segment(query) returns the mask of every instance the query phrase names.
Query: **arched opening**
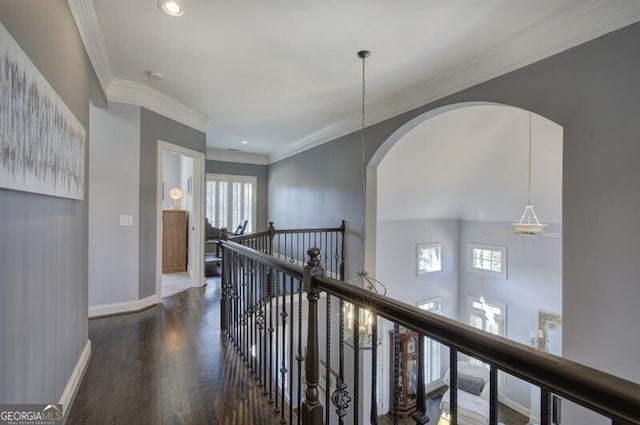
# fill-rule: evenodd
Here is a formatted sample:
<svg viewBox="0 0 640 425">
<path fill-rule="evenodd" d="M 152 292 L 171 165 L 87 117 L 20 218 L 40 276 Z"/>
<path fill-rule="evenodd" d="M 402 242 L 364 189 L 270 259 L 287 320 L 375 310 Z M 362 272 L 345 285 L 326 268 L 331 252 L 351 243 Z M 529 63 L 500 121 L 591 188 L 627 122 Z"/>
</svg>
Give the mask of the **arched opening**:
<svg viewBox="0 0 640 425">
<path fill-rule="evenodd" d="M 560 341 L 547 339 L 558 333 L 541 329 L 541 317 L 562 316 L 562 127 L 540 115 L 507 105 L 473 102 L 446 106 L 426 113 L 407 123 L 388 138 L 372 158 L 368 172 L 370 187 L 368 193 L 369 229 L 374 226 L 375 241 L 368 244 L 375 255 L 368 256 L 378 279 L 386 284 L 391 297 L 412 304 L 436 309 L 439 313 L 519 342 L 542 348 L 561 347 Z M 528 384 L 511 377 L 502 377 L 500 384 L 501 401 L 529 419 L 535 419 L 537 409 Z M 430 350 L 426 381 L 435 389 L 446 375 L 449 364 L 447 351 L 434 343 Z M 540 221 L 547 225 L 538 236 L 515 234 L 513 223 L 518 223 L 528 203 L 533 205 Z M 383 395 L 379 411 L 387 411 L 389 398 Z M 390 352 L 383 340 L 382 353 Z M 458 358 L 472 364 L 474 359 Z M 381 389 L 390 387 L 383 381 Z"/>
</svg>

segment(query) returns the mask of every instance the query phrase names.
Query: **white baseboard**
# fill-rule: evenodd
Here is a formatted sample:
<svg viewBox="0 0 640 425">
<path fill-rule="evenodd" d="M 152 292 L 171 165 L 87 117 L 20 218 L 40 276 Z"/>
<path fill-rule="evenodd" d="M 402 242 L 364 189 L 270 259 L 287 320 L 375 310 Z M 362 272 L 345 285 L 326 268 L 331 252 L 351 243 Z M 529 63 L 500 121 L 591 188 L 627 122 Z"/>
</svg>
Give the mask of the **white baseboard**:
<svg viewBox="0 0 640 425">
<path fill-rule="evenodd" d="M 89 306 L 88 317 L 93 318 L 117 314 L 134 312 L 142 310 L 158 303 L 158 296 L 154 294 L 154 295 L 138 300 L 129 301 L 125 302 L 99 305 Z"/>
<path fill-rule="evenodd" d="M 499 402 L 514 410 L 525 417 L 529 418 L 531 414 L 531 410 L 514 401 L 508 398 L 503 396 L 499 396 Z"/>
<path fill-rule="evenodd" d="M 82 381 L 82 379 L 89 363 L 89 360 L 91 356 L 91 341 L 88 339 L 81 353 L 61 396 L 59 403 L 62 405 L 63 414 L 64 416 L 63 423 L 66 422 L 67 415 Z"/>
<path fill-rule="evenodd" d="M 540 420 L 535 414 L 531 413 L 529 416 L 529 421 L 527 425 L 538 425 L 540 424 Z"/>
</svg>

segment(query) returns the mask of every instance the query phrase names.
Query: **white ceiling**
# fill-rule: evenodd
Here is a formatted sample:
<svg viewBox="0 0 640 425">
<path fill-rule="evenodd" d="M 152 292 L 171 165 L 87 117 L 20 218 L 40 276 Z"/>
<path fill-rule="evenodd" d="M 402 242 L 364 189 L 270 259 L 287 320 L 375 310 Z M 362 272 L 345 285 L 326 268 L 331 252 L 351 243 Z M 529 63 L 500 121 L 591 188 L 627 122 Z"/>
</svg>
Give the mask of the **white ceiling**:
<svg viewBox="0 0 640 425">
<path fill-rule="evenodd" d="M 347 133 L 358 127 L 361 65 L 354 54 L 363 47 L 374 52 L 367 63 L 369 122 L 375 122 L 519 67 L 640 19 L 640 3 L 636 0 L 447 0 L 406 0 L 400 3 L 386 0 L 310 2 L 240 0 L 234 1 L 187 0 L 184 17 L 171 17 L 159 12 L 156 0 L 68 0 L 93 64 L 110 100 L 137 103 L 207 132 L 207 146 L 218 149 L 236 149 L 269 155 L 272 161 Z M 155 81 L 146 75 L 149 70 L 164 73 L 164 81 Z"/>
<path fill-rule="evenodd" d="M 377 220 L 448 219 L 514 222 L 519 220 L 527 200 L 528 148 L 529 112 L 520 109 L 494 105 L 464 107 L 432 117 L 416 127 L 399 140 L 389 151 L 378 166 L 377 193 Z M 532 188 L 531 201 L 542 223 L 561 223 L 562 195 L 562 127 L 538 115 L 532 114 Z"/>
</svg>

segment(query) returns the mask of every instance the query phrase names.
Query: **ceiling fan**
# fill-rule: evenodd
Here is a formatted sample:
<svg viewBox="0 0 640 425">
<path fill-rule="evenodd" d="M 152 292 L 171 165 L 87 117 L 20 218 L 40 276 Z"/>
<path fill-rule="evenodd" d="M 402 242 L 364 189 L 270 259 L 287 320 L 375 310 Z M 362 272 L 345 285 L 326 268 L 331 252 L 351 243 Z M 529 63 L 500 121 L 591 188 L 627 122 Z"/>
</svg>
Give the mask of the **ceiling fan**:
<svg viewBox="0 0 640 425">
<path fill-rule="evenodd" d="M 532 141 L 531 132 L 532 134 L 532 113 L 529 112 L 528 164 L 528 183 L 527 202 L 523 214 L 518 222 L 512 223 L 513 229 L 509 230 L 486 233 L 490 236 L 499 236 L 518 235 L 527 238 L 536 238 L 537 236 L 560 237 L 561 233 L 548 233 L 543 231 L 548 225 L 540 222 L 536 214 L 533 206 L 531 202 L 531 185 Z"/>
</svg>

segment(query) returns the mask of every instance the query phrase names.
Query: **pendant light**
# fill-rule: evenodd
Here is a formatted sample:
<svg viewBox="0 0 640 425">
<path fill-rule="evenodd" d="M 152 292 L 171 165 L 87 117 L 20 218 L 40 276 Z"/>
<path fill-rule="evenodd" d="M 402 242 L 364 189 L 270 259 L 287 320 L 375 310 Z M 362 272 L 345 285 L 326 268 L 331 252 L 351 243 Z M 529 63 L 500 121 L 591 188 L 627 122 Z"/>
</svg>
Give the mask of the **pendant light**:
<svg viewBox="0 0 640 425">
<path fill-rule="evenodd" d="M 531 190 L 532 182 L 531 180 L 532 168 L 532 114 L 533 113 L 529 112 L 528 153 L 528 183 L 527 202 L 523 213 L 519 222 L 515 223 L 512 223 L 515 233 L 527 237 L 533 237 L 542 234 L 547 224 L 540 223 L 531 202 Z"/>
<path fill-rule="evenodd" d="M 366 220 L 366 178 L 365 145 L 365 111 L 366 89 L 366 60 L 372 53 L 367 50 L 361 50 L 356 54 L 362 61 L 362 86 L 361 109 L 361 132 L 360 136 L 361 158 L 361 180 L 362 196 L 361 203 L 362 207 L 361 214 L 361 240 L 360 269 L 354 277 L 348 280 L 348 283 L 382 295 L 386 295 L 387 290 L 384 284 L 372 277 L 365 269 L 365 254 L 366 236 L 365 232 Z M 362 308 L 356 308 L 353 304 L 346 303 L 345 310 L 347 338 L 353 341 L 358 340 L 356 345 L 360 348 L 372 347 L 372 328 L 374 319 L 372 313 L 366 309 Z"/>
</svg>

